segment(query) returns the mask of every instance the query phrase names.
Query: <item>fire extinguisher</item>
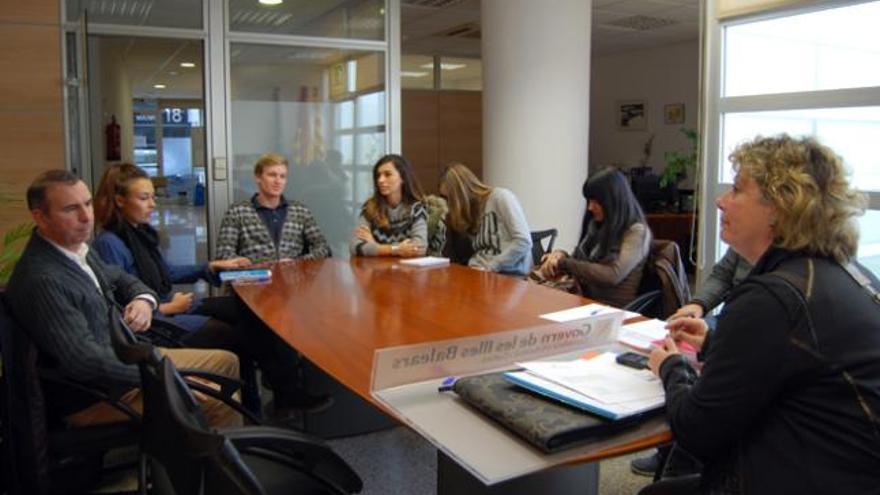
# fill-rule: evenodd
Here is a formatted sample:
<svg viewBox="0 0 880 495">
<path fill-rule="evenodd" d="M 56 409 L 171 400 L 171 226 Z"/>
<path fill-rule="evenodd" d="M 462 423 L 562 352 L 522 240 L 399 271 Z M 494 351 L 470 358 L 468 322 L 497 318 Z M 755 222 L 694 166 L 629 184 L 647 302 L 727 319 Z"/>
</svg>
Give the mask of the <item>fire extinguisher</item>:
<svg viewBox="0 0 880 495">
<path fill-rule="evenodd" d="M 106 149 L 106 160 L 111 161 L 116 161 L 121 160 L 121 129 L 115 118 L 115 114 L 111 118 L 111 122 L 105 127 Z"/>
</svg>

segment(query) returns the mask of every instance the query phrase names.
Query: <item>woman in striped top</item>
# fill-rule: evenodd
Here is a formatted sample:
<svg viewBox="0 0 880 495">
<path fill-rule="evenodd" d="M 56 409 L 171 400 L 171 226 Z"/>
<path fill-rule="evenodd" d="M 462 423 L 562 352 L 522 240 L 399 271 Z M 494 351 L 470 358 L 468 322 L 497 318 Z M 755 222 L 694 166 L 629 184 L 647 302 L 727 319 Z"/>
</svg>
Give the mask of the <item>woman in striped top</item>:
<svg viewBox="0 0 880 495">
<path fill-rule="evenodd" d="M 422 195 L 421 190 L 409 164 L 402 156 L 390 154 L 379 159 L 373 167 L 374 195 L 365 202 L 351 240 L 350 245 L 352 255 L 365 256 L 393 256 L 410 257 L 421 256 L 425 254 L 427 243 L 427 212 L 421 201 Z"/>
</svg>

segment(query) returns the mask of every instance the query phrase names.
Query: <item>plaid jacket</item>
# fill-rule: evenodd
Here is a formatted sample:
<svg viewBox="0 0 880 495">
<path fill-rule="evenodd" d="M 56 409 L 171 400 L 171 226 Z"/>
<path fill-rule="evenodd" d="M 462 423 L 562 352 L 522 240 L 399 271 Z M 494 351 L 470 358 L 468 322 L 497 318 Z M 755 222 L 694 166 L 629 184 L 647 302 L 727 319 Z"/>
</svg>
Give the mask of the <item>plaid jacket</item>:
<svg viewBox="0 0 880 495">
<path fill-rule="evenodd" d="M 274 244 L 269 230 L 257 213 L 249 199 L 232 205 L 224 216 L 220 228 L 217 245 L 217 259 L 227 259 L 242 255 L 255 263 L 280 260 L 285 258 L 318 259 L 331 256 L 330 249 L 311 212 L 305 205 L 296 201 L 290 201 L 285 222 L 282 228 L 281 235 L 278 245 Z"/>
</svg>

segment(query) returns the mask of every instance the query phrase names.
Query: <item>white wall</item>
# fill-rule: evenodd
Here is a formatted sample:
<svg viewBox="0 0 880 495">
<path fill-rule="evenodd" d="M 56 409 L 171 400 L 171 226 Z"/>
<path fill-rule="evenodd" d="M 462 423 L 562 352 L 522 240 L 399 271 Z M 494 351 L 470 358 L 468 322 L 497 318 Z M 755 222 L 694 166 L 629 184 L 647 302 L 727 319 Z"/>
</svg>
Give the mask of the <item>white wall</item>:
<svg viewBox="0 0 880 495">
<path fill-rule="evenodd" d="M 645 142 L 654 134 L 652 153 L 647 163 L 658 173 L 665 167 L 664 152 L 689 149 L 689 142 L 680 131 L 680 127 L 697 128 L 697 113 L 699 66 L 699 45 L 696 41 L 664 46 L 653 49 L 633 51 L 593 58 L 591 66 L 591 88 L 589 162 L 591 173 L 607 165 L 615 165 L 625 168 L 640 165 Z M 645 131 L 625 131 L 617 128 L 617 101 L 643 99 L 646 103 L 648 124 Z M 685 103 L 685 122 L 681 125 L 664 123 L 663 109 L 666 104 Z"/>
</svg>

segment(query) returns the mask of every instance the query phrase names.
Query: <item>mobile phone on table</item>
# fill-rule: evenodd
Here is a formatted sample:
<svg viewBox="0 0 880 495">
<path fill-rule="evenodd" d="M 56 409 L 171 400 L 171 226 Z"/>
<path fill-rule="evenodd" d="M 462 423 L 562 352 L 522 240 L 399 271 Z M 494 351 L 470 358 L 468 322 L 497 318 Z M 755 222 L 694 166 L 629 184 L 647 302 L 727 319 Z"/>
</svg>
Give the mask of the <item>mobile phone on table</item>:
<svg viewBox="0 0 880 495">
<path fill-rule="evenodd" d="M 625 352 L 616 356 L 616 363 L 636 369 L 648 369 L 648 356 L 633 352 Z"/>
</svg>

